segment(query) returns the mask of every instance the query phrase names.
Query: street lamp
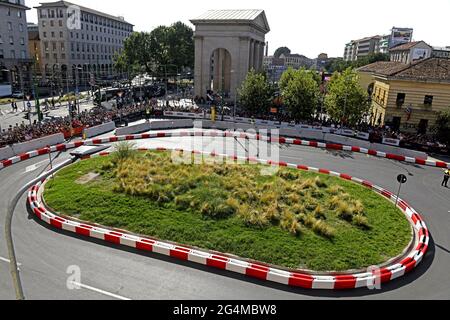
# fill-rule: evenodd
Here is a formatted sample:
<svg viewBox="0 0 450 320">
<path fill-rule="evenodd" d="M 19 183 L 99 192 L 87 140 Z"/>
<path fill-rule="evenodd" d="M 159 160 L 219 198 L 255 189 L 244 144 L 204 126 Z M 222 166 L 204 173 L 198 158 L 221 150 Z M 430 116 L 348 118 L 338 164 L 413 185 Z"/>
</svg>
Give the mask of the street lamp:
<svg viewBox="0 0 450 320">
<path fill-rule="evenodd" d="M 76 70 L 75 75 L 76 86 L 75 99 L 75 106 L 77 107 L 78 113 L 79 115 L 80 111 L 80 108 L 78 100 L 79 87 L 78 84 L 78 71 L 83 69 L 80 67 L 76 67 L 75 70 Z"/>
<path fill-rule="evenodd" d="M 119 99 L 117 102 L 117 107 L 119 111 L 120 123 L 121 126 L 122 122 L 122 105 L 121 105 L 119 109 L 119 101 L 120 99 L 120 104 L 122 104 L 122 98 L 122 97 L 124 93 L 123 91 L 119 91 L 117 94 L 117 95 Z"/>
</svg>

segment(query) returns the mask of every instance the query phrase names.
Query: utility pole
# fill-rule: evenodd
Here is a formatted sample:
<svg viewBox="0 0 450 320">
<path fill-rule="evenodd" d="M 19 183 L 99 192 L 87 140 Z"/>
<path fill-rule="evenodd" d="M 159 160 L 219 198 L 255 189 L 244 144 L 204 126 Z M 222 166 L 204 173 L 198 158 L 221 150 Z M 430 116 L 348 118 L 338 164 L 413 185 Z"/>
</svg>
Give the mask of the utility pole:
<svg viewBox="0 0 450 320">
<path fill-rule="evenodd" d="M 78 102 L 78 93 L 79 89 L 78 82 L 78 71 L 81 69 L 78 67 L 76 67 L 75 79 L 76 83 L 75 101 L 75 106 L 77 109 L 78 111 L 78 115 L 80 112 L 80 108 Z"/>
<path fill-rule="evenodd" d="M 23 97 L 23 103 L 24 113 L 26 109 L 25 98 L 25 94 L 23 80 L 22 69 L 20 66 L 19 78 L 20 80 L 21 90 Z"/>
<path fill-rule="evenodd" d="M 36 58 L 34 59 L 33 72 L 33 94 L 35 97 L 35 105 L 38 116 L 38 120 L 40 123 L 43 119 L 43 116 L 40 109 L 39 92 L 39 90 L 37 82 L 37 74 L 36 69 L 37 67 L 36 62 Z"/>
</svg>

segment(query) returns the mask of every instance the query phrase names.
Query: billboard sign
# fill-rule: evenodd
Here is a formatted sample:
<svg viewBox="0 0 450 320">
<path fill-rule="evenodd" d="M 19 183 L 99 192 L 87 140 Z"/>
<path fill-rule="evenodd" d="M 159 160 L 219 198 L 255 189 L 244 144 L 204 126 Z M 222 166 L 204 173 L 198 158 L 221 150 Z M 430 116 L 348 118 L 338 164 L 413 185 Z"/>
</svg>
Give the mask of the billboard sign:
<svg viewBox="0 0 450 320">
<path fill-rule="evenodd" d="M 392 48 L 398 45 L 411 42 L 412 41 L 413 33 L 413 29 L 407 28 L 395 28 L 395 26 L 392 30 L 390 46 L 390 48 Z"/>
<path fill-rule="evenodd" d="M 425 59 L 428 57 L 429 50 L 427 49 L 417 48 L 413 50 L 412 59 L 411 61 L 413 62 Z"/>
</svg>

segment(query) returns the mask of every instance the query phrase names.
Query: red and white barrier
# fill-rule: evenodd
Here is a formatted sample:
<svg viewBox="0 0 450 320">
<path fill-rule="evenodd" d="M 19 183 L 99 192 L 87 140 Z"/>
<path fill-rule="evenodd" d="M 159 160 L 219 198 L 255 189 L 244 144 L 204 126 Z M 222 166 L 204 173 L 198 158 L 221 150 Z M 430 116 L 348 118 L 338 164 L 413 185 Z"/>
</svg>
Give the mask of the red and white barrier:
<svg viewBox="0 0 450 320">
<path fill-rule="evenodd" d="M 42 182 L 29 189 L 28 200 L 30 206 L 37 218 L 56 228 L 119 245 L 123 245 L 145 251 L 161 254 L 185 261 L 189 261 L 216 268 L 242 274 L 262 280 L 274 282 L 294 287 L 309 289 L 328 289 L 335 290 L 371 287 L 376 284 L 389 282 L 410 272 L 421 262 L 428 249 L 430 237 L 427 227 L 419 214 L 403 200 L 399 199 L 398 206 L 410 222 L 414 231 L 415 238 L 414 245 L 408 254 L 389 265 L 374 271 L 351 274 L 343 274 L 317 275 L 299 271 L 286 271 L 260 263 L 251 263 L 245 260 L 219 253 L 213 253 L 171 243 L 167 243 L 154 239 L 140 237 L 121 230 L 115 230 L 92 224 L 74 221 L 67 217 L 61 217 L 50 211 L 42 204 Z M 273 162 L 227 155 L 219 155 L 211 152 L 210 156 L 217 157 L 224 157 L 236 160 L 245 160 L 249 162 L 261 163 L 276 166 L 287 167 L 331 175 L 360 184 L 380 194 L 391 201 L 396 201 L 396 196 L 392 193 L 367 181 L 344 174 L 316 168 L 282 162 L 278 163 Z M 157 148 L 147 150 L 156 150 L 169 151 L 173 149 Z M 198 151 L 183 151 L 199 154 L 208 154 Z M 108 156 L 110 153 L 105 152 L 96 156 Z"/>
<path fill-rule="evenodd" d="M 64 151 L 85 145 L 89 145 L 107 143 L 111 143 L 119 141 L 138 140 L 143 139 L 173 137 L 192 136 L 215 137 L 233 137 L 245 139 L 252 139 L 268 141 L 268 138 L 257 135 L 248 134 L 240 132 L 220 131 L 202 131 L 170 132 L 159 132 L 144 134 L 139 134 L 120 136 L 114 136 L 105 138 L 93 139 L 88 140 L 56 145 L 51 147 L 50 152 Z M 339 144 L 324 143 L 290 138 L 278 137 L 280 138 L 272 138 L 271 142 L 276 143 L 298 145 L 306 146 L 325 149 L 356 152 L 378 157 L 421 165 L 443 168 L 450 168 L 450 163 L 438 161 L 433 161 L 424 159 L 407 157 L 401 155 L 391 154 L 375 150 L 371 150 L 359 147 L 351 146 L 347 146 Z M 0 162 L 0 170 L 13 164 L 22 161 L 44 154 L 48 154 L 49 149 L 44 148 L 28 152 L 23 154 Z"/>
</svg>

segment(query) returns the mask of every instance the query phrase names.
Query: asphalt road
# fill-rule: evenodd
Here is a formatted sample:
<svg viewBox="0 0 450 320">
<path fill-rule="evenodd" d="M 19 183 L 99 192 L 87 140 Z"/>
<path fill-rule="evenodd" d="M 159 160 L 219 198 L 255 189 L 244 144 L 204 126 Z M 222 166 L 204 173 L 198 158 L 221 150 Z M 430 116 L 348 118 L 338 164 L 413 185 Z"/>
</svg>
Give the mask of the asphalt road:
<svg viewBox="0 0 450 320">
<path fill-rule="evenodd" d="M 340 292 L 303 290 L 251 279 L 243 276 L 153 254 L 148 254 L 103 243 L 79 238 L 69 233 L 55 231 L 32 218 L 27 210 L 25 197 L 21 200 L 14 217 L 13 230 L 17 257 L 26 299 L 37 299 L 132 299 L 215 299 L 263 299 L 268 300 L 291 299 L 450 299 L 450 291 L 448 270 L 450 266 L 450 189 L 441 188 L 442 169 L 412 165 L 363 155 L 343 152 L 332 152 L 303 146 L 282 146 L 280 153 L 282 161 L 324 168 L 367 179 L 394 192 L 397 190 L 396 176 L 400 173 L 407 173 L 409 180 L 402 190 L 402 197 L 423 215 L 432 236 L 429 252 L 419 267 L 410 274 L 385 285 L 379 290 L 370 291 L 366 289 Z M 20 187 L 44 170 L 48 162 L 48 156 L 42 156 L 15 165 L 0 171 L 0 234 L 0 299 L 15 299 L 8 265 L 5 261 L 7 254 L 4 236 L 5 209 L 9 200 Z M 164 138 L 135 142 L 139 147 L 162 146 L 192 149 L 190 138 Z M 69 290 L 66 285 L 69 275 L 66 268 L 74 265 L 80 267 L 82 288 L 77 290 Z M 227 152 L 232 154 L 233 139 L 227 139 Z M 56 162 L 66 159 L 68 154 L 57 155 Z"/>
</svg>

